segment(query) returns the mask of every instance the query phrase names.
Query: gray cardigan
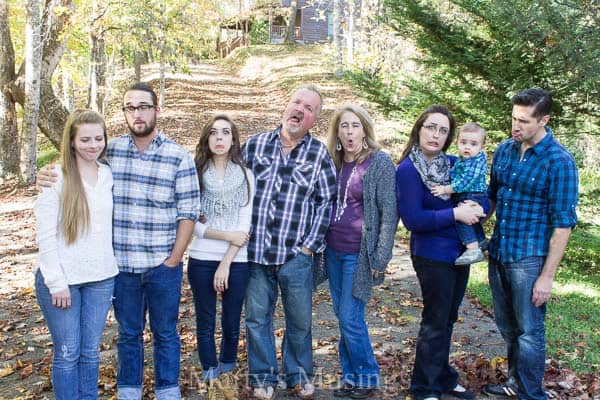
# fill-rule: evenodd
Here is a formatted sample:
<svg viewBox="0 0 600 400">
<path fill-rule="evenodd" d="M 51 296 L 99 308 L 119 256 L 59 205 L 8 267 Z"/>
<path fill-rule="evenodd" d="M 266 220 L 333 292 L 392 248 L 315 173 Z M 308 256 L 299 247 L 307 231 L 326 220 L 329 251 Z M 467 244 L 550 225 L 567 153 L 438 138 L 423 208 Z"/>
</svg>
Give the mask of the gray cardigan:
<svg viewBox="0 0 600 400">
<path fill-rule="evenodd" d="M 384 273 L 388 263 L 391 259 L 398 219 L 395 190 L 395 167 L 390 156 L 382 151 L 377 151 L 371 155 L 371 161 L 368 168 L 362 177 L 363 190 L 364 220 L 361 237 L 361 247 L 358 260 L 358 265 L 353 282 L 353 296 L 367 303 L 371 297 L 372 287 L 381 284 L 384 279 Z M 321 282 L 314 282 L 316 286 Z"/>
</svg>

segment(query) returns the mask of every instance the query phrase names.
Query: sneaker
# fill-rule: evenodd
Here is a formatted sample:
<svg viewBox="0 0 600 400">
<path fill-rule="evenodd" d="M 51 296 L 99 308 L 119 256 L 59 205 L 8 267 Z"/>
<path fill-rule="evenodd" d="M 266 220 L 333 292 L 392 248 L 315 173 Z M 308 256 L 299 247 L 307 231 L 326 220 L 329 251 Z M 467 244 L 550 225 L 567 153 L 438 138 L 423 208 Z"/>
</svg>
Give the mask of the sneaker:
<svg viewBox="0 0 600 400">
<path fill-rule="evenodd" d="M 333 394 L 336 397 L 349 397 L 354 388 L 354 386 L 346 382 L 344 382 L 342 386 L 336 389 L 334 389 Z"/>
<path fill-rule="evenodd" d="M 208 386 L 206 398 L 208 400 L 225 400 L 225 396 L 221 390 L 219 382 L 217 379 L 210 379 L 208 382 Z"/>
<path fill-rule="evenodd" d="M 513 378 L 509 378 L 509 380 L 502 384 L 496 384 L 498 385 L 490 384 L 486 385 L 483 389 L 483 393 L 490 395 L 509 397 L 517 397 L 518 386 Z"/>
<path fill-rule="evenodd" d="M 456 398 L 466 400 L 473 400 L 476 398 L 473 392 L 472 392 L 461 385 L 457 384 L 451 391 L 447 392 L 449 394 L 455 397 Z"/>
<path fill-rule="evenodd" d="M 238 391 L 238 386 L 237 379 L 232 370 L 227 372 L 223 373 L 219 376 L 219 385 L 226 400 L 238 400 L 239 396 Z"/>
<path fill-rule="evenodd" d="M 455 264 L 460 266 L 464 265 L 468 265 L 482 261 L 485 259 L 484 255 L 480 248 L 475 249 L 467 249 L 461 256 L 456 259 Z"/>
<path fill-rule="evenodd" d="M 349 396 L 350 398 L 355 399 L 366 399 L 374 395 L 377 389 L 373 388 L 361 388 L 357 387 L 352 390 Z"/>
<path fill-rule="evenodd" d="M 253 390 L 252 396 L 254 399 L 261 400 L 275 400 L 277 396 L 277 393 L 273 386 L 266 386 L 262 387 L 255 387 Z"/>
<path fill-rule="evenodd" d="M 290 395 L 297 397 L 303 400 L 309 400 L 313 399 L 315 387 L 312 383 L 308 382 L 303 385 L 301 384 L 297 384 L 289 390 Z"/>
</svg>

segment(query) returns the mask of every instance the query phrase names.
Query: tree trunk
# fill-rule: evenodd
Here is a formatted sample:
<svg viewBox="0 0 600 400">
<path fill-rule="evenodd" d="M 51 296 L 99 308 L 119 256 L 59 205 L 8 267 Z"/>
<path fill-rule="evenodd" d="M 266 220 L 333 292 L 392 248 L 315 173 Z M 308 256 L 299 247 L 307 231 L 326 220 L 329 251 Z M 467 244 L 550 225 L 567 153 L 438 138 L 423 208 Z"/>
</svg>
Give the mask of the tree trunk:
<svg viewBox="0 0 600 400">
<path fill-rule="evenodd" d="M 162 109 L 160 110 L 164 109 L 165 105 L 165 73 L 166 67 L 164 58 L 164 54 L 161 54 L 160 67 L 160 82 L 159 103 L 159 107 Z M 160 52 L 164 51 L 164 49 Z"/>
<path fill-rule="evenodd" d="M 112 93 L 112 86 L 115 74 L 116 58 L 117 51 L 114 47 L 113 49 L 110 60 L 107 67 L 107 72 L 106 85 L 105 96 L 104 94 L 102 109 L 105 110 L 107 109 L 108 102 Z"/>
<path fill-rule="evenodd" d="M 338 79 L 342 77 L 343 73 L 343 65 L 342 38 L 342 31 L 341 26 L 342 13 L 341 0 L 334 0 L 333 7 L 333 40 L 334 44 L 336 65 L 334 74 Z"/>
<path fill-rule="evenodd" d="M 135 78 L 135 82 L 140 82 L 141 80 L 141 67 L 144 61 L 144 57 L 142 52 L 140 51 L 136 51 L 135 56 L 134 62 Z"/>
<path fill-rule="evenodd" d="M 104 100 L 106 80 L 106 67 L 105 42 L 102 33 L 92 30 L 89 35 L 90 49 L 90 58 L 88 92 L 88 107 L 102 114 L 104 110 L 102 107 Z"/>
<path fill-rule="evenodd" d="M 354 51 L 354 34 L 355 12 L 355 0 L 348 0 L 348 19 L 346 37 L 347 64 L 351 66 L 353 65 L 354 61 L 353 55 Z"/>
<path fill-rule="evenodd" d="M 73 81 L 70 75 L 63 67 L 61 72 L 62 78 L 62 101 L 66 108 L 69 112 L 73 111 L 74 107 L 74 88 Z"/>
<path fill-rule="evenodd" d="M 295 44 L 295 34 L 296 16 L 298 7 L 297 0 L 291 0 L 290 7 L 289 19 L 284 42 L 288 44 Z"/>
<path fill-rule="evenodd" d="M 42 45 L 41 40 L 40 0 L 27 0 L 26 5 L 26 31 L 25 82 L 25 99 L 21 138 L 21 158 L 20 162 L 21 176 L 22 183 L 29 185 L 35 182 L 36 167 L 37 139 L 38 121 L 40 106 L 41 64 Z"/>
<path fill-rule="evenodd" d="M 9 88 L 10 83 L 15 79 L 15 59 L 14 50 L 12 44 L 8 19 L 8 4 L 7 0 L 0 0 L 0 180 L 7 177 L 17 176 L 19 171 L 18 148 L 18 138 L 17 119 L 15 103 Z"/>
</svg>

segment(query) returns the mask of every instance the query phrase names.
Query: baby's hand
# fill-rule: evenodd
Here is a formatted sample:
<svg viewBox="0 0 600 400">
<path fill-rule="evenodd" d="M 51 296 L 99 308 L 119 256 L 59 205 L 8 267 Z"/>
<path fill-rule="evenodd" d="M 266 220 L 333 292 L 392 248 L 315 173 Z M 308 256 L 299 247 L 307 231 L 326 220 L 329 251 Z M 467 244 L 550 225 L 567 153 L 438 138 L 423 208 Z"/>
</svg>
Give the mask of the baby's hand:
<svg viewBox="0 0 600 400">
<path fill-rule="evenodd" d="M 431 189 L 431 193 L 435 196 L 439 197 L 445 194 L 445 188 L 443 185 L 439 185 L 432 188 Z"/>
</svg>

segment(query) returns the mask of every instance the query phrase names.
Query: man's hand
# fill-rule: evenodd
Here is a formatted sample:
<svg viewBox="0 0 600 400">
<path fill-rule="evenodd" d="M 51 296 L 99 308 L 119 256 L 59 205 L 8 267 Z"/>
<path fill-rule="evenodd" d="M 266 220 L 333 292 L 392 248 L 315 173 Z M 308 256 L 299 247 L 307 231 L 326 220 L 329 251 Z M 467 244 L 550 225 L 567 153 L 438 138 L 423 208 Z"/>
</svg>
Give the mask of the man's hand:
<svg viewBox="0 0 600 400">
<path fill-rule="evenodd" d="M 173 268 L 178 266 L 181 260 L 180 258 L 178 259 L 174 258 L 171 254 L 163 263 L 164 265 L 168 267 Z"/>
<path fill-rule="evenodd" d="M 532 303 L 537 307 L 539 307 L 546 303 L 550 300 L 553 281 L 554 279 L 541 275 L 537 279 L 533 288 Z"/>
<path fill-rule="evenodd" d="M 36 179 L 36 184 L 39 189 L 52 187 L 57 181 L 57 175 L 54 169 L 54 164 L 48 164 L 39 170 Z"/>
<path fill-rule="evenodd" d="M 302 247 L 301 250 L 302 253 L 306 255 L 311 256 L 313 255 L 313 251 L 306 247 Z"/>
</svg>

